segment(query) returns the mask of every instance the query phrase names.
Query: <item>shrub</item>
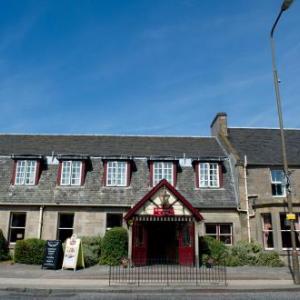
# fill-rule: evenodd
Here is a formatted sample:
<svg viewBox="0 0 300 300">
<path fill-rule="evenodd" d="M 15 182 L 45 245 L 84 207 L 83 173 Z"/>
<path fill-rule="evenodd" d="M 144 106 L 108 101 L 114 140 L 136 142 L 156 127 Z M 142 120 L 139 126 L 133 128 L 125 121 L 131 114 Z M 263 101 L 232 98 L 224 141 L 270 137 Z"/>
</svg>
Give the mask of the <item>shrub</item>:
<svg viewBox="0 0 300 300">
<path fill-rule="evenodd" d="M 240 241 L 235 245 L 228 249 L 228 256 L 232 256 L 237 258 L 235 261 L 233 260 L 230 262 L 234 261 L 235 264 L 239 262 L 240 267 L 241 266 L 246 265 L 257 265 L 258 261 L 258 256 L 261 251 L 262 253 L 262 246 L 255 242 L 248 243 L 250 242 L 244 241 Z"/>
<path fill-rule="evenodd" d="M 100 256 L 101 252 L 101 237 L 99 236 L 93 236 L 89 237 L 85 236 L 87 237 L 81 237 L 82 244 L 83 248 L 84 260 L 86 268 L 87 267 L 95 265 L 99 263 Z"/>
<path fill-rule="evenodd" d="M 10 259 L 8 244 L 8 243 L 5 238 L 1 229 L 0 230 L 0 261 L 2 261 Z"/>
<path fill-rule="evenodd" d="M 284 264 L 281 260 L 278 253 L 274 251 L 269 251 L 267 252 L 263 252 L 259 253 L 258 258 L 258 265 L 264 266 L 275 267 L 280 267 L 284 266 Z"/>
<path fill-rule="evenodd" d="M 201 253 L 205 253 L 202 258 L 203 262 L 208 265 L 210 262 L 218 264 L 222 264 L 224 262 L 226 266 L 233 266 L 231 267 L 248 265 L 253 266 L 260 266 L 279 267 L 284 265 L 280 258 L 278 253 L 274 251 L 265 252 L 260 244 L 256 242 L 252 242 L 240 241 L 235 245 L 231 247 L 225 246 L 222 242 L 218 241 L 211 237 L 205 237 L 202 239 L 201 248 L 204 249 L 209 249 L 205 251 L 199 251 L 201 255 Z M 207 244 L 204 246 L 203 241 Z"/>
<path fill-rule="evenodd" d="M 45 244 L 47 243 L 43 240 L 32 238 L 33 239 L 21 240 L 17 241 L 16 243 L 14 256 L 14 260 L 16 263 L 31 264 L 42 264 L 43 260 Z"/>
<path fill-rule="evenodd" d="M 205 237 L 204 238 L 204 243 L 206 243 L 208 250 L 206 250 L 203 256 L 203 262 L 205 262 L 205 263 L 210 259 L 212 259 L 214 263 L 221 264 L 225 263 L 224 262 L 224 260 L 227 255 L 227 248 L 224 243 L 221 242 L 211 237 L 207 236 Z"/>
<path fill-rule="evenodd" d="M 102 264 L 117 265 L 120 263 L 122 257 L 127 257 L 128 253 L 127 254 L 128 246 L 128 237 L 127 230 L 121 227 L 117 227 L 111 229 L 107 231 L 103 239 L 102 244 L 100 263 Z"/>
<path fill-rule="evenodd" d="M 229 254 L 225 259 L 225 265 L 228 266 L 234 267 L 239 266 L 241 266 L 242 265 L 240 260 L 239 257 L 235 256 Z"/>
</svg>

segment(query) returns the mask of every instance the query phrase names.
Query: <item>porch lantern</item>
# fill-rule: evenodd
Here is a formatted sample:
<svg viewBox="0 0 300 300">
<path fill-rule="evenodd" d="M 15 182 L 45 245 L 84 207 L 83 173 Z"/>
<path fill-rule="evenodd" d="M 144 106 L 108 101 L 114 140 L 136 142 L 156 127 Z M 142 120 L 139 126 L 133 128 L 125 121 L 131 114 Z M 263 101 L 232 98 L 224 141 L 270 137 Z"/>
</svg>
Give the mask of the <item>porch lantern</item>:
<svg viewBox="0 0 300 300">
<path fill-rule="evenodd" d="M 159 197 L 161 201 L 163 209 L 164 208 L 169 208 L 170 204 L 169 202 L 170 194 L 169 195 L 164 187 L 164 190 L 160 193 Z"/>
</svg>

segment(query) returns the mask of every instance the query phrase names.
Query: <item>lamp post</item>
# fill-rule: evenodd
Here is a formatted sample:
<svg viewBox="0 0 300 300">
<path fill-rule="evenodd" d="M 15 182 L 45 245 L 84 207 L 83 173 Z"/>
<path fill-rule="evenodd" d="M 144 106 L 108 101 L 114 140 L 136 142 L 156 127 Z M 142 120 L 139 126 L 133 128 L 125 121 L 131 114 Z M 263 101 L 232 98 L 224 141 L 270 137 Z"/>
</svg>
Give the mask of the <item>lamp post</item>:
<svg viewBox="0 0 300 300">
<path fill-rule="evenodd" d="M 290 184 L 288 167 L 286 151 L 285 137 L 283 127 L 283 123 L 281 103 L 280 95 L 278 74 L 276 66 L 275 57 L 275 50 L 274 37 L 273 37 L 276 26 L 283 12 L 287 10 L 290 6 L 294 0 L 284 0 L 281 7 L 280 11 L 272 27 L 270 35 L 272 54 L 272 58 L 273 74 L 275 91 L 278 116 L 280 131 L 281 143 L 283 164 L 284 172 L 286 183 L 286 199 L 288 206 L 288 211 L 291 215 L 293 211 L 292 204 L 292 196 L 290 188 Z M 297 251 L 296 248 L 296 243 L 295 228 L 294 219 L 291 219 L 290 222 L 291 233 L 292 253 L 292 260 L 293 278 L 295 284 L 300 284 L 299 264 Z"/>
</svg>

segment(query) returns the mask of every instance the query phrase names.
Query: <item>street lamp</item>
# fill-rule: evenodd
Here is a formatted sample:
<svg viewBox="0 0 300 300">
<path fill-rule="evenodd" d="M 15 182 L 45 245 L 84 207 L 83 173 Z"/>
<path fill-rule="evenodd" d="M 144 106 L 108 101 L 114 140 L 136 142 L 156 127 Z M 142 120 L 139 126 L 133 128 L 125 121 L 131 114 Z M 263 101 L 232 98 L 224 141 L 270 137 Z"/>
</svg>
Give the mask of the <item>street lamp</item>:
<svg viewBox="0 0 300 300">
<path fill-rule="evenodd" d="M 275 61 L 275 48 L 273 35 L 277 24 L 283 12 L 289 8 L 293 1 L 294 0 L 285 0 L 282 4 L 281 9 L 272 27 L 270 35 L 272 54 L 273 75 L 276 98 L 276 102 L 277 106 L 278 116 L 280 131 L 281 141 L 282 155 L 284 172 L 286 184 L 286 199 L 288 206 L 288 211 L 291 216 L 293 216 L 292 200 L 292 196 L 289 183 L 290 183 L 286 151 L 285 136 L 284 137 L 283 123 L 281 103 L 279 87 L 279 83 L 278 74 Z M 295 284 L 300 284 L 299 264 L 297 251 L 296 248 L 296 244 L 295 227 L 294 220 L 295 219 L 291 218 L 290 223 L 291 232 L 292 254 L 292 260 L 293 278 Z"/>
</svg>

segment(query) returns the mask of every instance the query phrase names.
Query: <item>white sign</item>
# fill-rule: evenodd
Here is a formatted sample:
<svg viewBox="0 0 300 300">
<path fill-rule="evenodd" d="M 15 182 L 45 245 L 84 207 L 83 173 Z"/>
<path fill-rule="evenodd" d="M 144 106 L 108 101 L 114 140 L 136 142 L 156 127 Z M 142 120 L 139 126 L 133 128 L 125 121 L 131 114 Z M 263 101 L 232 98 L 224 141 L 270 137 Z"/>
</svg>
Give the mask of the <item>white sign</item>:
<svg viewBox="0 0 300 300">
<path fill-rule="evenodd" d="M 63 262 L 62 269 L 74 269 L 74 271 L 79 267 L 85 267 L 81 240 L 80 240 L 74 233 L 71 238 L 67 239 L 65 249 Z"/>
</svg>

